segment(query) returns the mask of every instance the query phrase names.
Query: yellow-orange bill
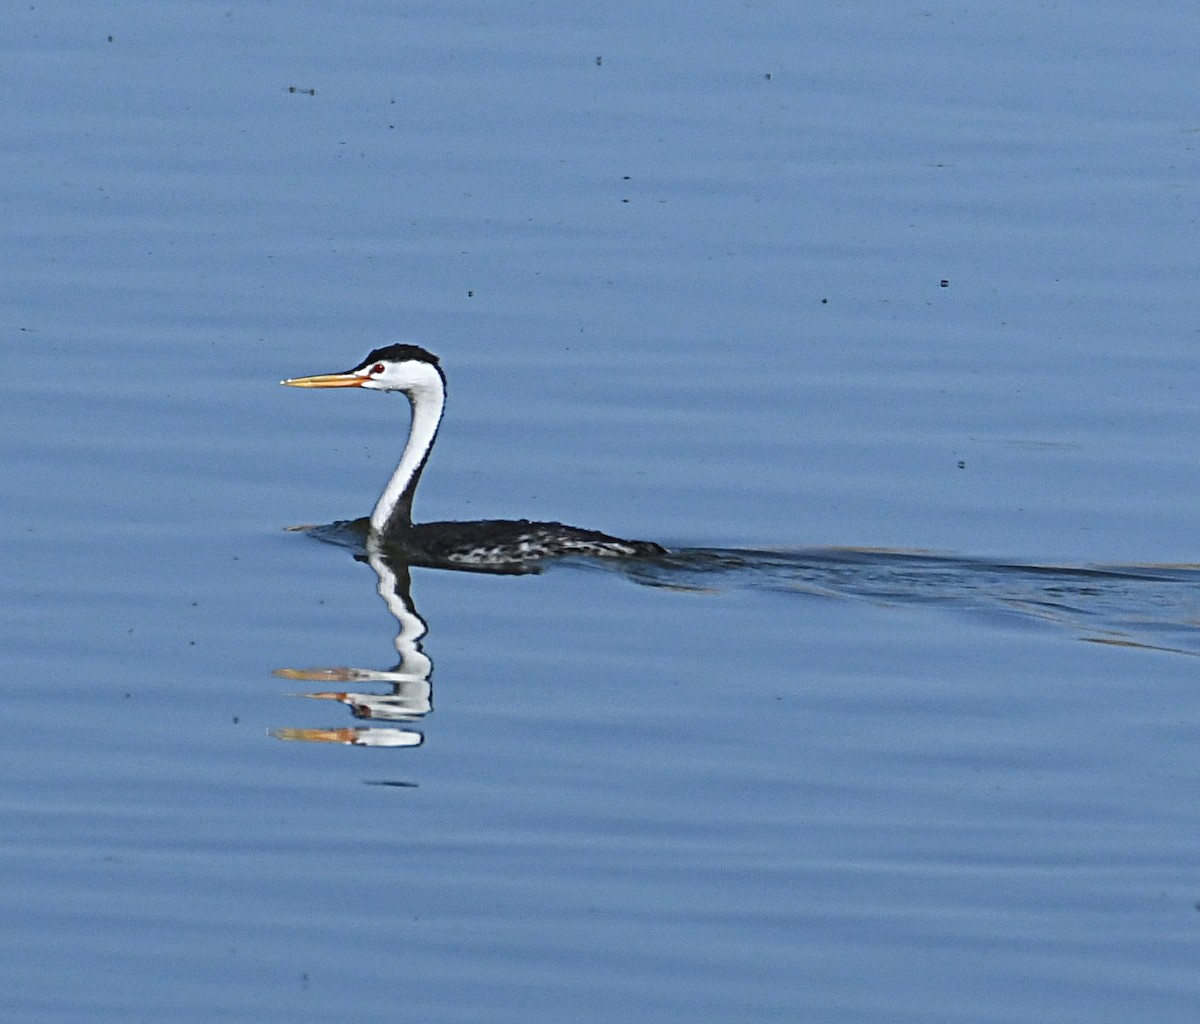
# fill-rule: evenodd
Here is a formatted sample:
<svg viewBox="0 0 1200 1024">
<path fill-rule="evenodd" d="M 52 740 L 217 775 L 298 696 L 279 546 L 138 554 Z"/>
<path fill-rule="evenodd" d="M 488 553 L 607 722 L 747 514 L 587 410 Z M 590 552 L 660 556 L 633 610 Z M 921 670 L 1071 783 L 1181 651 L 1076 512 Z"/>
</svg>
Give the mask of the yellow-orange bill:
<svg viewBox="0 0 1200 1024">
<path fill-rule="evenodd" d="M 308 388 L 362 387 L 369 379 L 350 373 L 335 373 L 288 379 L 281 381 L 281 385 Z"/>
</svg>

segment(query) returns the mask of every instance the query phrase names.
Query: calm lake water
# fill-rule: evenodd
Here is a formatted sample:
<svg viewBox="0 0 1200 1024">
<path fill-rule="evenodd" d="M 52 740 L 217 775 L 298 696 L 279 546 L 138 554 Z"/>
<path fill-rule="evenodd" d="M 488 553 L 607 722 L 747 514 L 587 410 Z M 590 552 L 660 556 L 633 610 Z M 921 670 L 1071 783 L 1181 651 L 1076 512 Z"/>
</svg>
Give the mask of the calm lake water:
<svg viewBox="0 0 1200 1024">
<path fill-rule="evenodd" d="M 1199 13 L 1187 4 L 1006 5 L 672 4 L 163 5 L 21 5 L 0 16 L 3 395 L 5 736 L 0 827 L 0 1017 L 17 1021 L 471 1021 L 1194 1022 L 1200 906 L 1200 583 L 1196 278 Z M 449 413 L 417 501 L 420 518 L 550 518 L 671 545 L 672 557 L 644 565 L 560 564 L 523 578 L 415 569 L 283 529 L 366 514 L 404 443 L 407 404 L 396 396 L 280 389 L 280 378 L 349 368 L 373 347 L 401 339 L 439 352 L 450 382 Z"/>
</svg>

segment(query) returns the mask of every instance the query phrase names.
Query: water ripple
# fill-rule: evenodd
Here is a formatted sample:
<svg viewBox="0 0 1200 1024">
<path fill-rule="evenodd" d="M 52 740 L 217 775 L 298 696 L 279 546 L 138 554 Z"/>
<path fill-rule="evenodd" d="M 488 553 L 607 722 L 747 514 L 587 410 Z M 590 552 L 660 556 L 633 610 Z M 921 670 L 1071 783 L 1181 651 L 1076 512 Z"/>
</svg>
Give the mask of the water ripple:
<svg viewBox="0 0 1200 1024">
<path fill-rule="evenodd" d="M 1200 566 L 1190 564 L 1058 566 L 968 558 L 913 551 L 848 548 L 798 550 L 692 549 L 680 549 L 661 559 L 628 563 L 622 568 L 630 578 L 644 585 L 680 590 L 717 591 L 740 588 L 823 597 L 860 599 L 888 605 L 933 605 L 969 611 L 998 611 L 1057 624 L 1089 642 L 1153 649 L 1192 655 L 1200 655 Z"/>
</svg>

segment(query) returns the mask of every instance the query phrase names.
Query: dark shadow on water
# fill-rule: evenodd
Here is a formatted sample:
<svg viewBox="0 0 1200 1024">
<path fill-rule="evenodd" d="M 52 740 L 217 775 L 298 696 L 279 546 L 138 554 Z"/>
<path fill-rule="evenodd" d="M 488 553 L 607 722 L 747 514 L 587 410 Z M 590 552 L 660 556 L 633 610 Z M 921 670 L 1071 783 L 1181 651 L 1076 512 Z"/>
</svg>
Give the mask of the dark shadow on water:
<svg viewBox="0 0 1200 1024">
<path fill-rule="evenodd" d="M 847 548 L 780 550 L 681 548 L 660 556 L 631 559 L 575 559 L 492 568 L 436 566 L 460 572 L 534 573 L 558 566 L 618 572 L 637 584 L 684 593 L 711 594 L 742 588 L 809 599 L 855 599 L 888 606 L 939 606 L 953 611 L 1004 615 L 1055 626 L 1086 642 L 1193 656 L 1200 655 L 1200 565 L 1131 565 L 1055 566 L 958 557 L 911 551 Z M 389 724 L 348 728 L 275 730 L 277 738 L 376 746 L 419 746 L 424 734 L 413 726 L 432 710 L 432 663 L 421 647 L 428 627 L 417 611 L 411 595 L 411 567 L 407 553 L 368 537 L 361 520 L 303 529 L 309 536 L 347 549 L 376 572 L 378 593 L 400 625 L 395 641 L 399 661 L 390 669 L 325 668 L 276 670 L 281 678 L 352 685 L 352 689 L 325 689 L 302 696 L 342 702 L 356 718 Z M 368 692 L 356 687 L 360 683 L 384 688 L 384 692 Z"/>
</svg>

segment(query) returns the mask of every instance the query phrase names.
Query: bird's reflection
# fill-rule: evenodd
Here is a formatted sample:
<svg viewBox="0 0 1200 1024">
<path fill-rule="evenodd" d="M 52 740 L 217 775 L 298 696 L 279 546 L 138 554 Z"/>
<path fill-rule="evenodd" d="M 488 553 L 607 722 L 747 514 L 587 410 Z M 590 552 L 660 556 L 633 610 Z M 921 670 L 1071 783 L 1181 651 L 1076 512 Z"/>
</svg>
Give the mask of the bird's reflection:
<svg viewBox="0 0 1200 1024">
<path fill-rule="evenodd" d="M 306 698 L 337 701 L 347 706 L 354 717 L 375 722 L 417 723 L 432 710 L 432 662 L 421 646 L 428 627 L 412 603 L 410 566 L 396 552 L 388 552 L 375 539 L 367 539 L 365 551 L 355 557 L 369 564 L 378 578 L 377 591 L 399 624 L 395 645 L 399 660 L 391 670 L 342 667 L 275 670 L 274 674 L 282 678 L 327 684 L 346 684 L 346 690 L 324 690 L 298 695 Z M 409 747 L 421 745 L 424 735 L 417 729 L 391 725 L 331 728 L 281 728 L 271 734 L 281 739 L 382 747 Z M 382 688 L 382 692 L 366 692 L 357 688 L 363 683 Z"/>
<path fill-rule="evenodd" d="M 803 598 L 856 598 L 883 605 L 941 606 L 966 611 L 1013 614 L 1027 621 L 1057 625 L 1084 642 L 1194 656 L 1200 653 L 1200 565 L 1136 565 L 1060 566 L 971 559 L 920 552 L 837 548 L 768 551 L 687 548 L 629 559 L 566 559 L 573 566 L 619 572 L 637 585 L 703 595 L 743 587 Z M 321 689 L 299 696 L 343 703 L 355 718 L 376 724 L 333 728 L 282 728 L 271 733 L 281 739 L 382 747 L 420 746 L 424 734 L 415 726 L 432 710 L 431 661 L 421 648 L 427 629 L 411 597 L 411 566 L 511 575 L 543 571 L 541 563 L 487 567 L 433 562 L 405 548 L 381 540 L 360 520 L 304 529 L 313 538 L 350 549 L 377 574 L 377 590 L 399 625 L 395 641 L 398 660 L 392 669 L 337 668 L 277 669 L 276 676 L 320 684 Z"/>
</svg>

